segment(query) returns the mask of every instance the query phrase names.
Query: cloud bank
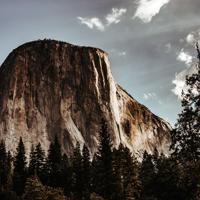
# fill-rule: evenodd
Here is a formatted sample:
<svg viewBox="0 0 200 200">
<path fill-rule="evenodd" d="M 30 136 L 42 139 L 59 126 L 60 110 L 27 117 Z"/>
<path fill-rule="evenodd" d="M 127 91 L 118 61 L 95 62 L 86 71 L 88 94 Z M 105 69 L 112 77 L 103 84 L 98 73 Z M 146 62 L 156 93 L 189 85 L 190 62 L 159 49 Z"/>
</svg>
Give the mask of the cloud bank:
<svg viewBox="0 0 200 200">
<path fill-rule="evenodd" d="M 117 24 L 121 21 L 121 17 L 127 12 L 127 9 L 123 8 L 112 8 L 111 12 L 106 15 L 104 20 L 102 20 L 96 17 L 89 18 L 77 17 L 77 18 L 81 23 L 82 24 L 86 25 L 88 28 L 92 29 L 96 29 L 100 31 L 103 31 L 108 27 L 113 24 Z"/>
<path fill-rule="evenodd" d="M 144 23 L 150 23 L 154 16 L 155 16 L 159 13 L 162 7 L 170 2 L 170 0 L 138 0 L 137 2 L 138 6 L 135 15 L 134 14 L 133 19 L 137 18 L 141 19 Z"/>
<path fill-rule="evenodd" d="M 181 50 L 177 57 L 177 60 L 183 62 L 187 65 L 190 66 L 192 62 L 193 58 L 189 53 L 184 51 L 184 49 L 181 49 Z"/>
<path fill-rule="evenodd" d="M 105 29 L 104 25 L 103 24 L 100 19 L 95 17 L 91 18 L 86 18 L 78 17 L 79 21 L 80 19 L 81 24 L 85 24 L 88 28 L 92 29 L 95 28 L 100 31 L 104 31 Z"/>
<path fill-rule="evenodd" d="M 179 99 L 181 99 L 182 91 L 185 92 L 187 91 L 186 83 L 185 82 L 187 74 L 189 76 L 190 76 L 195 73 L 197 72 L 197 70 L 196 65 L 194 65 L 184 70 L 178 74 L 176 74 L 176 76 L 174 80 L 172 82 L 175 86 L 175 87 L 172 91 L 173 93 L 179 97 Z"/>
</svg>

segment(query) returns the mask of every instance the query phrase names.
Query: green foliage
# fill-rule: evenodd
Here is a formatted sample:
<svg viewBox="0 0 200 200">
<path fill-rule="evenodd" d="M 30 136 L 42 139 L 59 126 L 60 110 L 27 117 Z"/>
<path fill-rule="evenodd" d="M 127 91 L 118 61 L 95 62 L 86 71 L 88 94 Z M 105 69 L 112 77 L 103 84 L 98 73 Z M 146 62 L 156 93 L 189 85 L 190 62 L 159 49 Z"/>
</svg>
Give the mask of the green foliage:
<svg viewBox="0 0 200 200">
<path fill-rule="evenodd" d="M 141 182 L 142 187 L 141 190 L 141 199 L 144 200 L 151 198 L 155 198 L 154 194 L 155 178 L 156 175 L 155 168 L 153 161 L 153 159 L 152 155 L 149 155 L 145 150 L 143 157 L 143 158 L 139 175 Z"/>
<path fill-rule="evenodd" d="M 72 183 L 74 199 L 77 200 L 82 199 L 83 193 L 83 188 L 82 190 L 83 183 L 83 179 L 82 162 L 82 158 L 81 153 L 80 146 L 77 142 L 76 148 L 74 150 L 72 162 L 73 171 L 72 178 Z"/>
<path fill-rule="evenodd" d="M 10 189 L 11 179 L 10 181 L 11 175 L 11 157 L 10 153 L 7 153 L 6 151 L 5 144 L 2 140 L 0 143 L 0 192 L 9 190 Z"/>
<path fill-rule="evenodd" d="M 50 148 L 49 149 L 47 161 L 48 175 L 48 179 L 47 181 L 49 186 L 57 187 L 61 187 L 63 183 L 61 181 L 63 177 L 62 176 L 62 159 L 61 148 L 57 137 L 56 136 L 54 142 L 50 144 Z"/>
<path fill-rule="evenodd" d="M 85 144 L 83 148 L 82 163 L 82 181 L 83 179 L 82 188 L 83 194 L 82 199 L 84 200 L 88 200 L 90 199 L 91 185 L 91 169 L 90 154 L 88 149 Z"/>
<path fill-rule="evenodd" d="M 13 182 L 13 190 L 19 195 L 21 195 L 24 191 L 25 184 L 26 180 L 27 173 L 26 166 L 27 162 L 26 164 L 25 148 L 21 137 L 17 148 L 17 153 L 15 157 L 14 164 Z"/>
<path fill-rule="evenodd" d="M 90 200 L 105 200 L 105 199 L 95 193 L 92 193 L 90 196 Z"/>
<path fill-rule="evenodd" d="M 94 191 L 98 194 L 99 194 L 104 198 L 110 200 L 114 199 L 117 200 L 119 197 L 116 185 L 118 185 L 117 181 L 117 177 L 114 171 L 113 163 L 114 161 L 114 156 L 112 150 L 112 146 L 106 122 L 103 119 L 102 124 L 102 125 L 99 136 L 100 136 L 100 143 L 99 150 L 94 159 L 94 161 L 93 168 L 94 166 L 93 175 L 93 181 Z"/>
<path fill-rule="evenodd" d="M 28 178 L 26 182 L 25 191 L 22 197 L 22 200 L 42 200 L 46 198 L 45 189 L 45 188 L 36 176 L 34 176 L 29 178 Z"/>
<path fill-rule="evenodd" d="M 45 172 L 45 154 L 42 148 L 40 143 L 38 143 L 38 144 L 35 148 L 32 146 L 30 154 L 30 161 L 28 170 L 29 176 L 33 175 L 37 175 L 41 180 L 44 180 Z"/>
<path fill-rule="evenodd" d="M 186 77 L 186 84 L 187 88 L 188 88 L 186 92 L 182 91 L 182 106 L 183 110 L 182 111 L 179 115 L 178 121 L 175 129 L 172 133 L 172 145 L 171 147 L 178 159 L 196 162 L 199 160 L 200 154 L 200 99 L 200 53 L 198 45 L 197 46 L 198 58 L 199 60 L 196 66 L 197 73 L 194 74 L 190 76 Z"/>
<path fill-rule="evenodd" d="M 63 191 L 60 189 L 55 189 L 48 186 L 43 186 L 41 182 L 39 180 L 37 176 L 33 176 L 33 177 L 28 178 L 26 183 L 25 192 L 22 197 L 22 200 L 67 200 L 68 198 L 64 196 Z"/>
<path fill-rule="evenodd" d="M 113 164 L 115 175 L 117 178 L 116 185 L 118 193 L 118 199 L 127 200 L 136 199 L 140 199 L 141 185 L 138 175 L 138 172 L 139 164 L 131 153 L 130 150 L 122 145 L 120 145 L 119 148 L 114 150 L 114 166 Z"/>
<path fill-rule="evenodd" d="M 62 158 L 62 164 L 63 176 L 62 180 L 63 178 L 63 188 L 66 195 L 70 197 L 71 195 L 72 197 L 72 169 L 71 160 L 64 154 Z"/>
</svg>

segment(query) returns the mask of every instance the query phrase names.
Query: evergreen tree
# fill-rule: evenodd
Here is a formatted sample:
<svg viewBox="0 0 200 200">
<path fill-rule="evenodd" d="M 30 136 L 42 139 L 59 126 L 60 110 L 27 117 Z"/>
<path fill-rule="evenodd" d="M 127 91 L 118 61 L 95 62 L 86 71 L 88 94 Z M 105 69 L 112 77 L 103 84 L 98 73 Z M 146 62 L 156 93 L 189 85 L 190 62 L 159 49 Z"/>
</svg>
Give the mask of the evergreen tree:
<svg viewBox="0 0 200 200">
<path fill-rule="evenodd" d="M 12 171 L 13 165 L 12 167 L 13 162 L 13 158 L 10 152 L 11 151 L 8 151 L 7 156 L 7 163 L 6 161 L 7 171 L 6 169 L 7 173 L 7 180 L 6 189 L 7 191 L 11 190 L 12 186 L 12 174 L 13 176 Z"/>
<path fill-rule="evenodd" d="M 7 154 L 4 141 L 2 140 L 0 143 L 0 192 L 5 191 L 7 191 L 9 188 L 10 184 L 11 168 L 11 158 L 9 153 Z"/>
<path fill-rule="evenodd" d="M 40 179 L 41 180 L 45 179 L 44 178 L 45 168 L 44 170 L 45 160 L 45 154 L 42 148 L 40 143 L 38 143 L 34 149 L 34 146 L 32 146 L 30 154 L 30 158 L 29 169 L 28 168 L 29 175 L 37 175 Z"/>
<path fill-rule="evenodd" d="M 74 199 L 77 200 L 78 200 L 82 199 L 83 195 L 83 179 L 82 162 L 82 158 L 80 149 L 80 145 L 78 144 L 77 144 L 75 149 L 74 150 L 72 162 L 72 168 L 73 172 L 72 179 L 72 183 Z"/>
<path fill-rule="evenodd" d="M 180 184 L 180 170 L 179 170 L 177 161 L 171 157 L 169 158 L 165 157 L 162 153 L 155 161 L 157 163 L 155 163 L 157 170 L 155 177 L 155 181 L 154 192 L 158 200 L 178 200 L 176 199 L 183 200 L 184 198 L 184 192 L 181 187 Z"/>
<path fill-rule="evenodd" d="M 147 200 L 154 199 L 155 197 L 154 190 L 155 182 L 155 178 L 156 174 L 155 173 L 155 169 L 152 156 L 150 155 L 145 151 L 143 157 L 143 158 L 139 175 L 141 183 L 141 200 Z"/>
<path fill-rule="evenodd" d="M 83 198 L 81 199 L 85 200 L 89 200 L 90 199 L 91 183 L 91 169 L 90 154 L 88 149 L 85 144 L 83 149 L 82 164 L 82 177 L 83 183 L 82 187 L 83 193 Z"/>
<path fill-rule="evenodd" d="M 13 181 L 13 190 L 19 195 L 21 195 L 24 191 L 25 184 L 26 180 L 26 163 L 25 148 L 21 136 L 20 139 L 17 149 L 17 153 L 15 157 L 14 164 Z"/>
<path fill-rule="evenodd" d="M 63 188 L 66 196 L 71 197 L 72 195 L 72 165 L 71 161 L 65 153 L 62 158 L 62 164 L 63 176 L 62 174 L 63 178 Z"/>
<path fill-rule="evenodd" d="M 57 189 L 46 186 L 45 186 L 42 184 L 37 176 L 33 176 L 29 178 L 28 178 L 26 183 L 25 192 L 22 197 L 22 200 L 69 200 L 68 198 L 64 196 L 63 192 L 61 189 Z"/>
<path fill-rule="evenodd" d="M 31 176 L 35 174 L 36 172 L 36 162 L 37 162 L 36 158 L 36 154 L 33 144 L 31 147 L 30 158 L 30 162 L 29 163 L 28 172 L 29 176 Z"/>
<path fill-rule="evenodd" d="M 22 200 L 42 200 L 46 199 L 45 189 L 41 182 L 39 180 L 37 176 L 32 176 L 29 178 L 27 178 L 25 189 L 25 191 L 22 197 Z"/>
<path fill-rule="evenodd" d="M 41 179 L 39 180 L 43 180 L 44 174 L 46 169 L 45 168 L 45 153 L 43 149 L 42 148 L 40 143 L 39 142 L 36 146 L 35 150 L 36 160 L 36 164 L 35 169 L 36 167 L 36 172 L 38 176 Z"/>
<path fill-rule="evenodd" d="M 62 162 L 61 147 L 60 145 L 57 137 L 56 136 L 54 142 L 50 144 L 50 148 L 49 149 L 47 161 L 48 175 L 48 185 L 50 186 L 57 187 L 61 187 L 62 185 L 61 181 L 59 180 L 62 180 Z M 39 165 L 37 166 L 39 167 Z M 39 170 L 39 168 L 37 169 Z"/>
<path fill-rule="evenodd" d="M 131 153 L 129 149 L 121 144 L 118 149 L 114 149 L 114 171 L 116 179 L 115 186 L 117 189 L 118 196 L 117 198 L 121 200 L 133 200 L 140 199 L 140 191 L 141 186 L 140 181 L 138 175 L 138 171 L 139 167 L 137 166 L 139 165 L 137 161 Z"/>
<path fill-rule="evenodd" d="M 180 115 L 179 113 L 179 118 L 174 131 L 172 133 L 172 145 L 171 147 L 174 152 L 175 155 L 180 159 L 188 161 L 196 162 L 199 160 L 200 154 L 200 99 L 200 51 L 197 43 L 198 61 L 196 65 L 196 73 L 190 76 L 186 76 L 186 82 L 187 90 L 186 92 L 182 91 L 182 106 L 183 110 L 182 111 Z"/>
<path fill-rule="evenodd" d="M 125 200 L 130 200 L 134 199 L 135 200 L 140 199 L 141 186 L 138 175 L 138 163 L 136 159 L 133 155 L 131 155 L 130 151 L 127 147 L 123 147 L 122 152 L 122 161 L 123 159 L 122 168 L 122 173 L 123 181 L 124 187 L 123 185 L 124 190 L 123 192 Z"/>
<path fill-rule="evenodd" d="M 7 168 L 6 163 L 7 157 L 6 153 L 5 144 L 3 140 L 0 143 L 0 190 L 1 192 L 4 191 L 4 188 L 6 184 L 7 180 L 7 170 L 6 170 Z"/>
<path fill-rule="evenodd" d="M 116 194 L 117 196 L 117 188 L 115 187 L 116 179 L 114 172 L 113 165 L 113 154 L 111 149 L 112 147 L 110 137 L 109 137 L 107 125 L 105 121 L 103 120 L 102 122 L 102 126 L 100 132 L 100 143 L 99 150 L 94 159 L 94 163 L 95 173 L 93 173 L 93 184 L 94 192 L 98 194 L 104 198 L 108 200 L 112 200 L 117 199 Z"/>
</svg>

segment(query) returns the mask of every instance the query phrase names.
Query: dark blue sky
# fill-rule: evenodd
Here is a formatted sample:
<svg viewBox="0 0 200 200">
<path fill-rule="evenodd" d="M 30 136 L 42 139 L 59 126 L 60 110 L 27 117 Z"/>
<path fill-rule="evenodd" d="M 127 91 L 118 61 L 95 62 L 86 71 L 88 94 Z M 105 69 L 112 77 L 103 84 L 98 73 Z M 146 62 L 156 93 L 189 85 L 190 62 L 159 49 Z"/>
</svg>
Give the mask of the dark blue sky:
<svg viewBox="0 0 200 200">
<path fill-rule="evenodd" d="M 175 122 L 177 115 L 180 111 L 180 102 L 172 90 L 175 86 L 172 82 L 176 83 L 175 93 L 179 93 L 182 87 L 184 75 L 192 70 L 190 66 L 196 51 L 192 48 L 194 39 L 199 39 L 200 14 L 199 10 L 200 6 L 200 0 L 93 0 L 11 0 L 0 0 L 0 64 L 4 61 L 7 55 L 15 48 L 23 43 L 33 40 L 47 38 L 56 39 L 80 45 L 93 46 L 101 48 L 109 53 L 113 73 L 115 80 L 140 102 L 147 106 L 155 113 L 173 123 Z"/>
</svg>

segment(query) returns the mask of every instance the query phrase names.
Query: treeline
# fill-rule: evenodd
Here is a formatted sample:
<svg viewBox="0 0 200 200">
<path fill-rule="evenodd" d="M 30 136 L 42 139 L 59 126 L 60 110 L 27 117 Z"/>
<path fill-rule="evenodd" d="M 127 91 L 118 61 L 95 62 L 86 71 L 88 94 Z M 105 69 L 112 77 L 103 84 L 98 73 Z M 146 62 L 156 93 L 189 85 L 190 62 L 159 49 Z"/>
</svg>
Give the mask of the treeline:
<svg viewBox="0 0 200 200">
<path fill-rule="evenodd" d="M 29 163 L 27 163 L 26 153 L 22 139 L 21 137 L 17 149 L 16 154 L 13 158 L 10 153 L 6 151 L 5 145 L 2 140 L 0 144 L 0 199 L 20 199 L 24 200 L 39 199 L 51 199 L 90 200 L 88 199 L 95 200 L 111 199 L 115 200 L 128 199 L 139 199 L 141 194 L 141 186 L 139 178 L 139 171 L 140 165 L 127 148 L 121 145 L 118 150 L 113 148 L 108 134 L 106 122 L 102 122 L 102 127 L 99 134 L 100 136 L 99 152 L 91 159 L 90 152 L 85 145 L 82 150 L 78 144 L 74 150 L 73 156 L 62 155 L 60 145 L 56 136 L 54 142 L 50 144 L 50 145 L 47 157 L 40 144 L 32 148 L 29 157 Z"/>
<path fill-rule="evenodd" d="M 174 156 L 168 158 L 163 155 L 159 155 L 156 149 L 153 156 L 144 151 L 143 162 L 138 162 L 136 158 L 132 155 L 128 149 L 122 145 L 117 149 L 112 149 L 111 141 L 108 134 L 106 122 L 103 122 L 100 134 L 100 144 L 98 152 L 91 162 L 90 154 L 88 148 L 84 146 L 81 154 L 80 145 L 76 146 L 72 158 L 62 154 L 60 145 L 57 136 L 54 141 L 50 146 L 47 157 L 40 144 L 31 149 L 29 164 L 27 161 L 26 154 L 22 138 L 20 139 L 15 157 L 12 157 L 10 153 L 6 151 L 5 145 L 3 141 L 0 144 L 0 199 L 18 200 L 36 200 L 40 199 L 49 200 L 141 200 L 179 200 L 198 199 L 200 178 L 196 168 L 189 163 L 187 168 Z"/>
</svg>

